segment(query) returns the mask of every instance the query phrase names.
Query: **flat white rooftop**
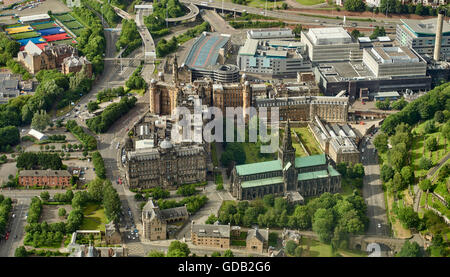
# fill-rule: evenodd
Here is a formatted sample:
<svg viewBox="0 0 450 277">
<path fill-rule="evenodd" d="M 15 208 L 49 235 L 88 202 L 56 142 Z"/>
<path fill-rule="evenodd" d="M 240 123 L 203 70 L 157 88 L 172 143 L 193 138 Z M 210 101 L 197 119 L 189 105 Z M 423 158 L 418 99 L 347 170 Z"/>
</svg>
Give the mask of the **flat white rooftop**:
<svg viewBox="0 0 450 277">
<path fill-rule="evenodd" d="M 34 15 L 19 17 L 19 21 L 23 23 L 25 22 L 29 22 L 33 21 L 40 20 L 50 19 L 50 16 L 47 14 L 36 14 L 38 15 Z"/>
<path fill-rule="evenodd" d="M 308 35 L 312 42 L 316 45 L 326 45 L 341 44 L 352 43 L 353 41 L 351 37 L 345 29 L 341 27 L 331 27 L 329 28 L 313 28 L 308 30 Z"/>
</svg>

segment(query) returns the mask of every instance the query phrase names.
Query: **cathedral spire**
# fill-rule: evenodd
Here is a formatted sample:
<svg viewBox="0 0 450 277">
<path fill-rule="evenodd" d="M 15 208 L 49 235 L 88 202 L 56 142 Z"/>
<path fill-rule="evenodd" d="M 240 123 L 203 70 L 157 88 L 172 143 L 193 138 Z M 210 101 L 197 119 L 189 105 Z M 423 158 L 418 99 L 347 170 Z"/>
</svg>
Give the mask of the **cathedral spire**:
<svg viewBox="0 0 450 277">
<path fill-rule="evenodd" d="M 285 128 L 283 143 L 283 150 L 293 150 L 291 134 L 290 121 L 288 117 L 288 119 Z"/>
<path fill-rule="evenodd" d="M 177 57 L 175 53 L 172 66 L 173 81 L 176 85 L 178 82 L 178 68 Z"/>
</svg>

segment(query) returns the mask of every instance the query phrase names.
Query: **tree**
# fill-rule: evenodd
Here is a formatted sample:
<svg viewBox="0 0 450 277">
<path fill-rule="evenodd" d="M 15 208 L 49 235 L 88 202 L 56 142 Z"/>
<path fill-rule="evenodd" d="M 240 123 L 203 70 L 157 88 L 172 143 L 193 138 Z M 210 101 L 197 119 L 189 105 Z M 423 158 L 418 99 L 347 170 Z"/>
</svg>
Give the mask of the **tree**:
<svg viewBox="0 0 450 277">
<path fill-rule="evenodd" d="M 165 257 L 165 254 L 162 252 L 160 252 L 156 250 L 153 250 L 149 252 L 147 257 Z"/>
<path fill-rule="evenodd" d="M 416 5 L 415 10 L 415 14 L 418 15 L 424 15 L 424 10 L 425 10 L 423 5 L 424 4 L 420 3 Z"/>
<path fill-rule="evenodd" d="M 400 251 L 397 255 L 397 257 L 421 257 L 422 255 L 420 249 L 420 247 L 417 242 L 414 242 L 406 241 L 402 247 Z"/>
<path fill-rule="evenodd" d="M 392 188 L 394 192 L 400 191 L 405 188 L 405 183 L 401 175 L 401 173 L 397 172 L 394 174 L 393 181 L 393 186 Z"/>
<path fill-rule="evenodd" d="M 103 198 L 103 180 L 97 178 L 92 181 L 88 183 L 88 189 L 89 199 L 92 201 L 97 202 L 101 202 Z"/>
<path fill-rule="evenodd" d="M 40 195 L 41 199 L 45 201 L 48 201 L 50 197 L 50 195 L 48 191 L 43 191 L 45 192 L 41 192 Z"/>
<path fill-rule="evenodd" d="M 229 249 L 224 252 L 223 257 L 234 257 L 234 255 L 232 251 L 232 250 Z"/>
<path fill-rule="evenodd" d="M 401 110 L 405 107 L 406 107 L 408 103 L 405 99 L 401 98 L 401 99 L 395 101 L 391 103 L 391 108 L 395 110 Z"/>
<path fill-rule="evenodd" d="M 333 211 L 322 208 L 320 208 L 314 214 L 312 227 L 313 231 L 317 233 L 319 237 L 320 241 L 324 242 L 325 243 L 330 243 L 332 235 L 333 235 L 334 219 Z"/>
<path fill-rule="evenodd" d="M 437 127 L 436 129 L 435 121 L 434 120 L 431 120 L 427 121 L 424 127 L 424 131 L 426 134 L 430 134 L 436 132 Z"/>
<path fill-rule="evenodd" d="M 47 114 L 45 110 L 40 110 L 34 114 L 31 123 L 31 127 L 35 129 L 40 131 L 44 131 L 49 124 L 50 124 L 51 120 L 50 116 Z"/>
<path fill-rule="evenodd" d="M 390 107 L 390 100 L 388 99 L 383 100 L 385 101 L 376 101 L 375 105 L 377 109 L 384 110 L 388 110 Z M 371 37 L 372 39 L 372 36 Z"/>
<path fill-rule="evenodd" d="M 370 39 L 374 39 L 381 36 L 386 36 L 386 32 L 384 27 L 382 27 L 376 26 L 373 32 L 370 36 Z M 389 101 L 388 98 L 387 100 Z"/>
<path fill-rule="evenodd" d="M 406 186 L 407 185 L 411 185 L 414 183 L 415 175 L 414 177 L 414 172 L 410 166 L 406 166 L 402 168 L 401 173 L 402 178 L 404 181 Z"/>
<path fill-rule="evenodd" d="M 361 0 L 348 0 L 344 2 L 344 8 L 348 11 L 356 11 L 361 12 L 365 10 L 365 3 Z"/>
<path fill-rule="evenodd" d="M 207 219 L 205 222 L 205 224 L 213 224 L 219 219 L 213 214 L 211 214 Z"/>
<path fill-rule="evenodd" d="M 28 253 L 24 246 L 18 246 L 20 247 L 16 248 L 15 253 L 15 257 L 27 257 L 28 255 Z"/>
<path fill-rule="evenodd" d="M 290 240 L 288 241 L 287 242 L 285 248 L 287 253 L 292 256 L 295 256 L 295 250 L 297 247 L 298 246 L 294 241 Z"/>
<path fill-rule="evenodd" d="M 412 209 L 414 208 L 407 206 L 409 207 L 398 208 L 397 213 L 399 219 L 406 228 L 417 228 L 419 225 L 420 220 L 417 213 Z"/>
<path fill-rule="evenodd" d="M 211 255 L 211 257 L 221 257 L 221 253 L 218 251 L 214 251 Z"/>
<path fill-rule="evenodd" d="M 167 254 L 167 257 L 188 257 L 189 253 L 190 255 L 190 250 L 187 244 L 179 241 L 173 241 L 169 246 Z"/>
<path fill-rule="evenodd" d="M 383 182 L 387 182 L 391 179 L 393 178 L 394 174 L 394 170 L 389 166 L 385 164 L 382 165 L 380 172 L 380 176 Z"/>
<path fill-rule="evenodd" d="M 293 32 L 297 38 L 298 37 L 301 35 L 302 28 L 302 25 L 301 24 L 297 24 L 295 28 L 294 27 Z"/>
<path fill-rule="evenodd" d="M 353 31 L 352 29 L 351 36 L 356 39 L 360 37 L 362 37 L 365 35 L 359 31 L 360 30 L 355 29 Z"/>
<path fill-rule="evenodd" d="M 432 186 L 432 184 L 430 180 L 428 179 L 424 179 L 419 182 L 419 188 L 424 191 L 431 190 Z"/>
<path fill-rule="evenodd" d="M 437 111 L 434 116 L 434 120 L 439 123 L 443 123 L 445 121 L 445 117 L 442 111 Z"/>
<path fill-rule="evenodd" d="M 419 166 L 420 168 L 425 170 L 429 170 L 433 165 L 432 161 L 426 157 L 423 156 L 419 161 Z"/>
<path fill-rule="evenodd" d="M 431 137 L 427 139 L 425 143 L 426 149 L 429 151 L 436 151 L 438 147 L 437 141 L 435 137 Z"/>
<path fill-rule="evenodd" d="M 60 217 L 64 217 L 66 214 L 67 213 L 65 209 L 63 208 L 59 208 L 58 210 L 58 214 Z"/>
</svg>

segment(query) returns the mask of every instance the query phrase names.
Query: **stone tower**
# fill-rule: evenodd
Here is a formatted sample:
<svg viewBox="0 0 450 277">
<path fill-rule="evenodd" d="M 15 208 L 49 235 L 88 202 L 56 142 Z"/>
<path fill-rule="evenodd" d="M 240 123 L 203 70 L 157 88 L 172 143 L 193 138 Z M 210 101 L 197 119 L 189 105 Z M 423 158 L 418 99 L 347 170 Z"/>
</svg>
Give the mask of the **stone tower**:
<svg viewBox="0 0 450 277">
<path fill-rule="evenodd" d="M 288 118 L 285 128 L 284 136 L 282 145 L 280 149 L 279 148 L 278 158 L 281 160 L 283 169 L 289 162 L 294 166 L 295 164 L 295 149 L 292 145 L 291 131 L 290 126 L 290 122 Z"/>
<path fill-rule="evenodd" d="M 178 84 L 178 68 L 177 57 L 175 53 L 172 66 L 172 77 L 173 83 Z"/>
<path fill-rule="evenodd" d="M 289 118 L 286 124 L 282 147 L 279 151 L 279 158 L 282 162 L 284 186 L 284 192 L 291 191 L 297 191 L 297 172 L 295 168 L 295 149 L 292 145 L 291 131 L 290 127 L 290 123 Z"/>
<path fill-rule="evenodd" d="M 160 92 L 157 87 L 157 81 L 154 79 L 152 79 L 150 83 L 149 93 L 150 99 L 149 103 L 150 105 L 150 112 L 154 114 L 160 114 Z"/>
</svg>

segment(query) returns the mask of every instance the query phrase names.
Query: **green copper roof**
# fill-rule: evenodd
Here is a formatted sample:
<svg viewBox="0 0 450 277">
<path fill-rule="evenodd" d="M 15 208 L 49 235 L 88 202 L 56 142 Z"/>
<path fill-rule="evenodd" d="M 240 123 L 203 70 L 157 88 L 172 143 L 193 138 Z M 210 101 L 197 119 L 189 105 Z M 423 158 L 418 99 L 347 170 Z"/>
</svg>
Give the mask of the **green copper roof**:
<svg viewBox="0 0 450 277">
<path fill-rule="evenodd" d="M 330 165 L 328 166 L 328 170 L 331 176 L 340 176 L 340 173 Z"/>
<path fill-rule="evenodd" d="M 247 181 L 241 183 L 242 188 L 246 188 L 262 186 L 275 184 L 279 184 L 284 183 L 283 178 L 284 177 L 278 176 L 280 177 L 275 177 L 257 180 Z"/>
<path fill-rule="evenodd" d="M 303 157 L 297 157 L 295 160 L 295 167 L 298 168 L 314 166 L 327 164 L 326 163 L 326 159 L 325 154 L 318 154 L 320 155 L 315 155 Z"/>
<path fill-rule="evenodd" d="M 304 173 L 298 174 L 298 181 L 308 180 L 322 178 L 330 176 L 332 177 L 336 176 L 340 176 L 339 172 L 334 169 L 330 164 L 328 167 L 328 170 L 323 170 L 311 172 Z"/>
<path fill-rule="evenodd" d="M 236 168 L 238 175 L 242 176 L 274 171 L 280 171 L 282 170 L 281 161 L 279 160 L 272 160 L 274 161 L 270 161 L 255 163 L 240 165 L 236 166 Z"/>
<path fill-rule="evenodd" d="M 328 177 L 328 171 L 326 170 L 322 170 L 318 171 L 310 172 L 298 174 L 298 181 L 308 180 L 315 179 L 323 178 Z"/>
</svg>

